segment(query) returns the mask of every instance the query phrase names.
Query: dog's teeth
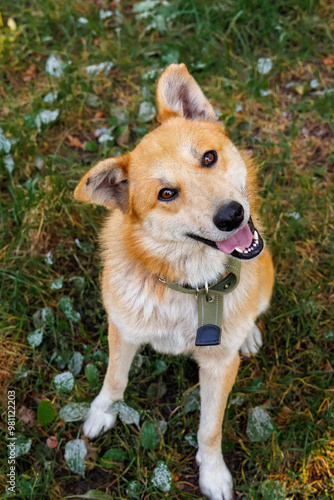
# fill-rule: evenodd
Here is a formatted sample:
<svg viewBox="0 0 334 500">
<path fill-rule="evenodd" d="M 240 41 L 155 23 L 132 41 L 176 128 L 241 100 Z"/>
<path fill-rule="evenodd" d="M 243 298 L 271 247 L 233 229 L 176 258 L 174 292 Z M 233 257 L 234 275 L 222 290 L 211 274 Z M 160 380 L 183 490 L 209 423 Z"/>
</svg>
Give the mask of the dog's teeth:
<svg viewBox="0 0 334 500">
<path fill-rule="evenodd" d="M 237 247 L 234 249 L 240 253 L 243 253 L 243 250 L 241 248 Z"/>
<path fill-rule="evenodd" d="M 259 238 L 259 237 L 258 233 L 255 229 L 254 234 L 254 238 L 257 242 Z"/>
</svg>

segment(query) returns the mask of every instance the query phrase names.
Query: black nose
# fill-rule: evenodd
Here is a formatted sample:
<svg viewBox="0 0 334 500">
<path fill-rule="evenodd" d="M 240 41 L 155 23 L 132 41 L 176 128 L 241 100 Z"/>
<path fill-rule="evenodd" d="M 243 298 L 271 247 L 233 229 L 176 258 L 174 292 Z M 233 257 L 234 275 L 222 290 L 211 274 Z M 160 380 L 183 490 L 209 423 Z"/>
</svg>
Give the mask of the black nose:
<svg viewBox="0 0 334 500">
<path fill-rule="evenodd" d="M 213 221 L 217 228 L 222 231 L 231 231 L 236 228 L 240 226 L 244 219 L 244 210 L 241 204 L 235 201 L 233 201 L 228 204 L 220 208 L 218 212 L 214 215 Z"/>
</svg>

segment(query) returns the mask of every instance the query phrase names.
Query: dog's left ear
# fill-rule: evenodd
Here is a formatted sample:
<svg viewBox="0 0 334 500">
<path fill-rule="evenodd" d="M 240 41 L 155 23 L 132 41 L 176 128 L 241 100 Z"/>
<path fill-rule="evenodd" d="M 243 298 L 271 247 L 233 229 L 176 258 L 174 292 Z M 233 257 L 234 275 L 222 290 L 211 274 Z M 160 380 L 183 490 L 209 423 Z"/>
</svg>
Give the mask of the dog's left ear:
<svg viewBox="0 0 334 500">
<path fill-rule="evenodd" d="M 161 122 L 173 117 L 180 116 L 193 120 L 203 120 L 216 121 L 216 116 L 213 108 L 202 92 L 198 84 L 190 74 L 184 64 L 172 64 L 165 69 L 158 82 L 157 93 L 157 98 L 159 114 L 158 119 Z"/>
<path fill-rule="evenodd" d="M 118 207 L 124 212 L 128 209 L 128 184 L 127 180 L 128 174 L 128 163 L 129 159 L 127 154 L 119 157 L 107 159 L 100 162 L 95 166 L 91 168 L 81 180 L 75 190 L 74 195 L 75 199 L 82 202 L 99 204 L 111 209 Z"/>
</svg>

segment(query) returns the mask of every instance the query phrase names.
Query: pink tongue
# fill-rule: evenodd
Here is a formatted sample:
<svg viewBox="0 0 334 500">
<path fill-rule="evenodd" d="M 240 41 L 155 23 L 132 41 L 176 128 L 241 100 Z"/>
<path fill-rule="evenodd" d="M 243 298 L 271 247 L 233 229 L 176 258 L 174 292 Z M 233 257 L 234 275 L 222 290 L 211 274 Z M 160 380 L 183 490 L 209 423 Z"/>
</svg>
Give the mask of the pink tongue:
<svg viewBox="0 0 334 500">
<path fill-rule="evenodd" d="M 250 229 L 248 223 L 244 228 L 238 231 L 237 233 L 226 240 L 222 241 L 217 241 L 216 243 L 219 249 L 223 252 L 227 254 L 231 254 L 235 249 L 237 247 L 243 250 L 249 247 L 252 243 L 252 233 Z"/>
</svg>

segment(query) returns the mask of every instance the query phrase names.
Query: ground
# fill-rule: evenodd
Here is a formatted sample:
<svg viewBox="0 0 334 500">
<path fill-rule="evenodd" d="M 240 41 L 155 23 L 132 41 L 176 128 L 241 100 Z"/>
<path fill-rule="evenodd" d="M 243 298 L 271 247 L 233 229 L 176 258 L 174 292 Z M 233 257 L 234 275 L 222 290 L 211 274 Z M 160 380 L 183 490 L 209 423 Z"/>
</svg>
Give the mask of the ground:
<svg viewBox="0 0 334 500">
<path fill-rule="evenodd" d="M 15 391 L 18 446 L 16 492 L 7 498 L 38 499 L 81 498 L 87 491 L 101 491 L 99 498 L 200 499 L 195 461 L 198 418 L 198 370 L 192 359 L 158 355 L 145 346 L 133 365 L 124 401 L 135 410 L 132 418 L 119 420 L 116 429 L 92 443 L 82 436 L 80 414 L 77 421 L 61 412 L 68 403 L 89 403 L 102 385 L 107 354 L 107 326 L 99 289 L 101 267 L 97 234 L 104 218 L 104 209 L 74 202 L 73 191 L 82 174 L 100 159 L 130 150 L 156 124 L 154 91 L 159 74 L 170 62 L 185 62 L 210 99 L 233 140 L 250 154 L 259 166 L 262 203 L 261 210 L 276 269 L 276 283 L 270 311 L 258 321 L 265 341 L 258 356 L 243 360 L 230 398 L 224 422 L 223 452 L 234 479 L 236 499 L 293 499 L 334 498 L 333 369 L 334 363 L 333 292 L 333 117 L 334 103 L 333 2 L 240 0 L 220 2 L 168 1 L 125 2 L 56 0 L 4 0 L 0 33 L 0 154 L 2 242 L 1 249 L 1 333 L 0 372 L 2 420 L 0 430 L 2 442 L 6 444 L 9 391 Z M 256 442 L 248 427 L 255 407 L 261 407 L 270 425 Z M 1 457 L 0 492 L 4 496 L 9 468 L 7 457 Z M 153 479 L 156 467 L 167 467 L 165 486 Z M 69 456 L 73 444 L 83 446 L 74 465 Z M 69 377 L 67 388 L 56 377 L 64 373 Z M 143 116 L 141 102 L 149 103 Z"/>
</svg>

